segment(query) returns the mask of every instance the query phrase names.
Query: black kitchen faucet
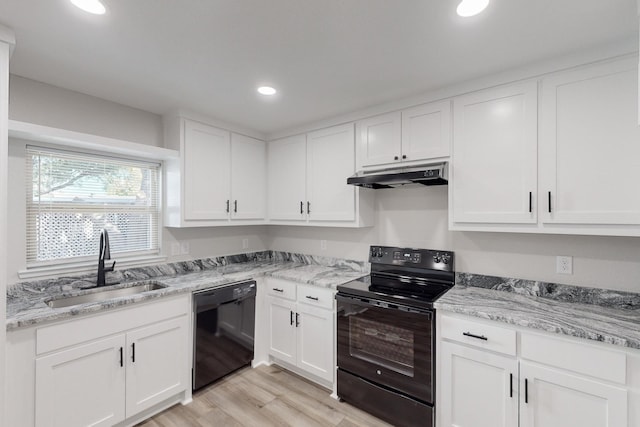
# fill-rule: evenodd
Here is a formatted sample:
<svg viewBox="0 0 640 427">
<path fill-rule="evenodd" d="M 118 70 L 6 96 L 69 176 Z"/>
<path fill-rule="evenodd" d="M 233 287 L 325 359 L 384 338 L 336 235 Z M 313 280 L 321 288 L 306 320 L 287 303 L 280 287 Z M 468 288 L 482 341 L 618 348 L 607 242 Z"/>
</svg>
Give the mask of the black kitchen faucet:
<svg viewBox="0 0 640 427">
<path fill-rule="evenodd" d="M 115 266 L 116 262 L 114 261 L 110 267 L 105 267 L 105 260 L 110 260 L 110 249 L 108 233 L 106 229 L 102 229 L 100 236 L 99 255 L 98 265 L 97 284 L 98 287 L 105 286 L 105 272 L 109 272 L 114 271 Z"/>
</svg>

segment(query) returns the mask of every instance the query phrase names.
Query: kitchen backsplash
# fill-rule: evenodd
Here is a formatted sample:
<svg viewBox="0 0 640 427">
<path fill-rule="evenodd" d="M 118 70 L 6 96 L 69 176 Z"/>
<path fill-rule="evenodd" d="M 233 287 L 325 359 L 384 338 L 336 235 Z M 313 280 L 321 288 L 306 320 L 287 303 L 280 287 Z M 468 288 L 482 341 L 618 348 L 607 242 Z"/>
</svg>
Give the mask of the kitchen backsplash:
<svg viewBox="0 0 640 427">
<path fill-rule="evenodd" d="M 231 264 L 251 262 L 271 261 L 276 262 L 294 262 L 300 264 L 310 265 L 314 264 L 333 267 L 347 267 L 352 270 L 368 273 L 370 268 L 369 263 L 344 259 L 276 251 L 261 251 L 255 252 L 169 263 L 118 270 L 107 274 L 107 284 L 112 284 L 130 281 L 145 280 L 163 276 L 170 276 L 212 269 Z M 7 293 L 11 295 L 11 289 L 31 289 L 35 292 L 41 292 L 45 289 L 54 286 L 59 287 L 61 291 L 93 287 L 96 281 L 96 272 L 79 275 L 73 275 L 35 281 L 19 282 L 8 287 Z"/>
<path fill-rule="evenodd" d="M 569 285 L 522 279 L 500 277 L 458 272 L 456 276 L 456 286 L 469 286 L 515 293 L 529 296 L 533 296 L 555 300 L 576 303 L 591 304 L 606 307 L 636 310 L 640 309 L 640 294 L 628 292 L 605 289 Z"/>
</svg>

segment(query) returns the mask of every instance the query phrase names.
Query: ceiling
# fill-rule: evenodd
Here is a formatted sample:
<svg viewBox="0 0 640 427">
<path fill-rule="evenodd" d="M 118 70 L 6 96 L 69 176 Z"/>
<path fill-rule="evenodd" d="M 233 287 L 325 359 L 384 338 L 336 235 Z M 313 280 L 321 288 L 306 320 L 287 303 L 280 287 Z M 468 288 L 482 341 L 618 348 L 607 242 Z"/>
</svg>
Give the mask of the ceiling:
<svg viewBox="0 0 640 427">
<path fill-rule="evenodd" d="M 11 64 L 11 73 L 159 114 L 180 107 L 266 133 L 270 133 L 519 66 L 638 37 L 637 0 L 492 0 L 485 13 L 472 18 L 460 18 L 454 13 L 459 0 L 103 0 L 108 14 L 94 17 L 77 9 L 66 0 L 1 0 L 0 22 L 15 29 L 17 44 Z M 280 93 L 270 100 L 257 94 L 255 88 L 263 83 L 276 87 Z"/>
</svg>

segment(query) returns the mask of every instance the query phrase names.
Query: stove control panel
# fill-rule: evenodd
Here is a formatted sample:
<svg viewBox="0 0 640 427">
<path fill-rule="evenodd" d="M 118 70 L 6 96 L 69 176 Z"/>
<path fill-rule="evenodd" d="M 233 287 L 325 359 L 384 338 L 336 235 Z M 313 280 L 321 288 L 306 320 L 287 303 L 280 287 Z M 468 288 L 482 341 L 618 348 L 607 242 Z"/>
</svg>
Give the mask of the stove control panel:
<svg viewBox="0 0 640 427">
<path fill-rule="evenodd" d="M 454 271 L 454 253 L 450 251 L 423 249 L 377 246 L 371 246 L 369 261 L 373 264 L 378 264 L 402 266 L 447 271 Z"/>
</svg>

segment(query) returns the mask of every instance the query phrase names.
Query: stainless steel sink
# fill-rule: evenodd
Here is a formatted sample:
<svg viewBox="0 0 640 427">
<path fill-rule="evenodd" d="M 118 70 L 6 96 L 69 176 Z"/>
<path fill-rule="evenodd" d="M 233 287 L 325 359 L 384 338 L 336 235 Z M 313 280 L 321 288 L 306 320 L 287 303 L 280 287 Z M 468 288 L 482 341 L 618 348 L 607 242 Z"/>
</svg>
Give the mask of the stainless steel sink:
<svg viewBox="0 0 640 427">
<path fill-rule="evenodd" d="M 166 285 L 156 282 L 151 281 L 132 285 L 115 289 L 93 289 L 82 294 L 78 295 L 56 298 L 45 302 L 50 308 L 58 308 L 94 302 L 99 302 L 114 298 L 133 295 L 145 292 L 166 288 Z"/>
</svg>

